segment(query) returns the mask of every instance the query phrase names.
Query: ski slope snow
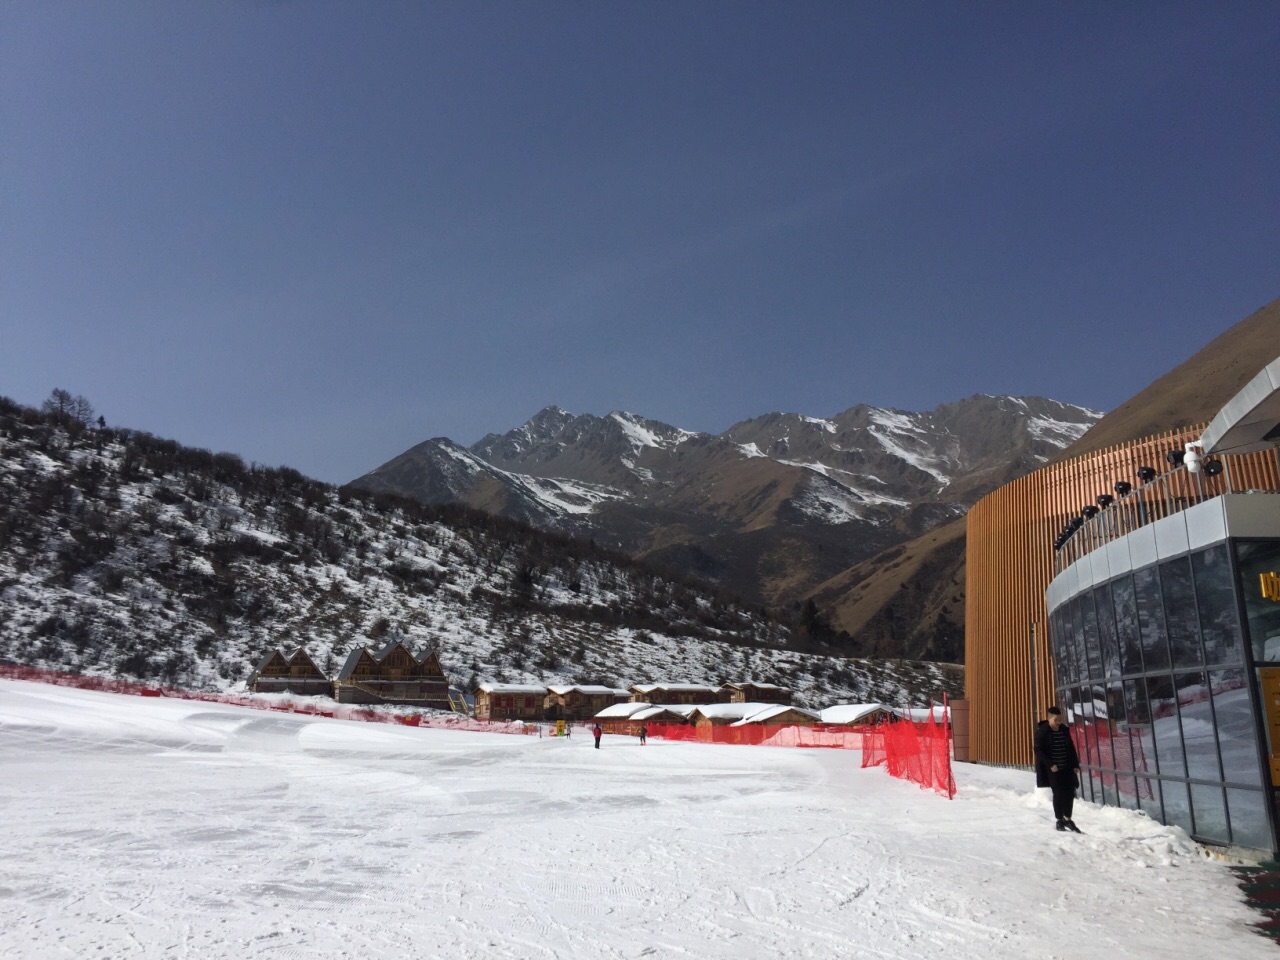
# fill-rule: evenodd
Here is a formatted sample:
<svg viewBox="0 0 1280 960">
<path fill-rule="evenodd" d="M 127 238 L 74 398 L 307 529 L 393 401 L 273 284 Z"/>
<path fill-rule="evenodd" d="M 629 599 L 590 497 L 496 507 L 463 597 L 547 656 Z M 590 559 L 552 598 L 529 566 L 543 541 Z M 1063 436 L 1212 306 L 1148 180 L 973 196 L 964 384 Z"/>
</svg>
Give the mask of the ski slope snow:
<svg viewBox="0 0 1280 960">
<path fill-rule="evenodd" d="M 962 957 L 1273 958 L 1275 947 L 1248 927 L 1254 920 L 1225 865 L 1205 859 L 1183 833 L 1131 812 L 1080 805 L 1076 816 L 1086 836 L 1058 834 L 1027 773 L 959 765 L 954 802 L 861 766 L 858 752 L 690 744 L 607 736 L 597 751 L 587 735 L 562 739 L 455 732 L 286 715 L 191 701 L 137 698 L 0 679 L 0 811 L 6 830 L 0 850 L 0 956 L 8 958 L 444 958 L 881 958 Z"/>
</svg>

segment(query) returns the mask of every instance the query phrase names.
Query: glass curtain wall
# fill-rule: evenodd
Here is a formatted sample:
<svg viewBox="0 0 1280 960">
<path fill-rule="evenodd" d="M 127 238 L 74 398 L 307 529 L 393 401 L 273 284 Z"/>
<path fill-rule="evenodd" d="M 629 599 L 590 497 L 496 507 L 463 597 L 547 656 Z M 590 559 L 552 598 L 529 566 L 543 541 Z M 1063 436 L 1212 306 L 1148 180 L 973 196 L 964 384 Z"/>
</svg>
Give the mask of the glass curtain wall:
<svg viewBox="0 0 1280 960">
<path fill-rule="evenodd" d="M 1068 716 L 1082 761 L 1081 795 L 1096 802 L 1143 810 L 1160 821 L 1180 826 L 1202 841 L 1275 850 L 1267 809 L 1270 793 L 1264 774 L 1258 728 L 1249 685 L 1251 667 L 1228 543 L 1222 543 L 1125 574 L 1080 594 L 1055 609 L 1050 616 L 1059 700 Z M 1241 569 L 1280 563 L 1280 545 L 1272 541 L 1269 555 L 1259 551 L 1241 558 Z M 1280 636 L 1279 602 L 1259 613 L 1274 618 L 1265 624 Z"/>
</svg>

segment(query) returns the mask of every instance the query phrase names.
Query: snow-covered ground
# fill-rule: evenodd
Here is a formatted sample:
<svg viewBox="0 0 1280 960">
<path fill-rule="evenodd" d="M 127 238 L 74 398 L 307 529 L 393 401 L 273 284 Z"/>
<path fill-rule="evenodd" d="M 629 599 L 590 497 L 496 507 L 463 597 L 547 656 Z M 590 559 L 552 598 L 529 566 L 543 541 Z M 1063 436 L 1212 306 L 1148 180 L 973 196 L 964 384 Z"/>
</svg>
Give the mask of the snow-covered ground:
<svg viewBox="0 0 1280 960">
<path fill-rule="evenodd" d="M 1182 833 L 1130 812 L 1079 805 L 1076 818 L 1087 835 L 1059 834 L 1026 773 L 958 765 L 959 794 L 953 802 L 860 766 L 858 752 L 668 743 L 607 736 L 597 752 L 587 736 L 558 739 L 438 731 L 277 714 L 198 702 L 130 697 L 0 680 L 0 956 L 8 958 L 453 958 L 912 958 L 1192 957 L 1273 958 L 1277 949 L 1247 926 L 1255 921 L 1224 865 L 1204 859 Z"/>
</svg>

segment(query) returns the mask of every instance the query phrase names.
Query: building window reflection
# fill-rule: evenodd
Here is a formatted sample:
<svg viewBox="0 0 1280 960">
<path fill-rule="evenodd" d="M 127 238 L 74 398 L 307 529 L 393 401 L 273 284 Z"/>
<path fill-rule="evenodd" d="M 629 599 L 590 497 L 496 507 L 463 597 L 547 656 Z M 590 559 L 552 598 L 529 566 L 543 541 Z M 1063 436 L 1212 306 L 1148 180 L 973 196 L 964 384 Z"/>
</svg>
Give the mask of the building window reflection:
<svg viewBox="0 0 1280 960">
<path fill-rule="evenodd" d="M 1253 709 L 1244 668 L 1212 671 L 1210 677 L 1221 760 L 1225 782 L 1246 785 L 1262 785 L 1262 765 L 1259 753 Z"/>
<path fill-rule="evenodd" d="M 1271 843 L 1270 830 L 1267 817 L 1265 796 L 1262 792 L 1238 789 L 1227 787 L 1226 793 L 1232 837 L 1232 842 L 1238 845 L 1258 849 L 1267 849 Z"/>
<path fill-rule="evenodd" d="M 1249 650 L 1280 667 L 1280 601 L 1267 600 L 1257 586 L 1260 574 L 1280 569 L 1280 541 L 1235 543 L 1236 580 L 1230 546 L 1222 543 L 1128 573 L 1079 593 L 1050 612 L 1051 646 L 1058 673 L 1058 701 L 1067 708 L 1082 761 L 1081 795 L 1097 802 L 1144 811 L 1154 818 L 1181 827 L 1203 841 L 1274 851 L 1269 805 L 1271 796 L 1265 744 L 1259 741 Z M 1246 617 L 1241 618 L 1241 593 Z"/>
<path fill-rule="evenodd" d="M 1199 633 L 1196 601 L 1189 558 L 1182 557 L 1160 565 L 1160 578 L 1168 640 L 1170 648 L 1172 663 L 1175 669 L 1199 666 L 1203 663 Z"/>
<path fill-rule="evenodd" d="M 1143 668 L 1146 672 L 1169 668 L 1169 657 L 1166 630 L 1157 574 L 1154 566 L 1135 571 L 1133 578 L 1137 602 L 1138 622 L 1142 650 Z"/>
<path fill-rule="evenodd" d="M 1244 662 L 1243 644 L 1228 552 L 1226 544 L 1219 544 L 1191 556 L 1200 628 L 1205 652 L 1205 663 L 1211 666 Z"/>
<path fill-rule="evenodd" d="M 1204 839 L 1225 844 L 1231 842 L 1227 822 L 1223 791 L 1222 787 L 1203 784 L 1190 784 L 1196 835 Z"/>
<path fill-rule="evenodd" d="M 1280 573 L 1280 541 L 1239 541 L 1236 546 L 1240 572 L 1241 591 L 1244 598 L 1249 635 L 1255 663 L 1280 663 L 1280 600 L 1265 595 L 1261 587 L 1261 578 L 1270 574 Z"/>
</svg>

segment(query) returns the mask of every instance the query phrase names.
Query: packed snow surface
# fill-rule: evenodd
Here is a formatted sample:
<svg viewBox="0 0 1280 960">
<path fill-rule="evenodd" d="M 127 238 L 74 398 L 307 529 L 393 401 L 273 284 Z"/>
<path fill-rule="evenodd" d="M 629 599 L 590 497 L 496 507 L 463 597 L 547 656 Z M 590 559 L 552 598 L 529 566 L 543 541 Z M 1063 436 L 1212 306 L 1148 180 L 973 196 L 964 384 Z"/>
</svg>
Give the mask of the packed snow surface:
<svg viewBox="0 0 1280 960">
<path fill-rule="evenodd" d="M 959 794 L 953 802 L 860 765 L 857 751 L 701 745 L 607 736 L 597 751 L 588 735 L 564 739 L 465 733 L 311 718 L 188 701 L 128 697 L 0 680 L 0 810 L 7 828 L 0 852 L 0 954 L 7 958 L 374 958 L 762 958 L 947 957 L 1274 958 L 1276 948 L 1247 926 L 1254 921 L 1224 865 L 1204 859 L 1182 833 L 1130 812 L 1078 805 L 1084 836 L 1055 833 L 1047 805 L 1022 772 L 958 766 Z"/>
</svg>

